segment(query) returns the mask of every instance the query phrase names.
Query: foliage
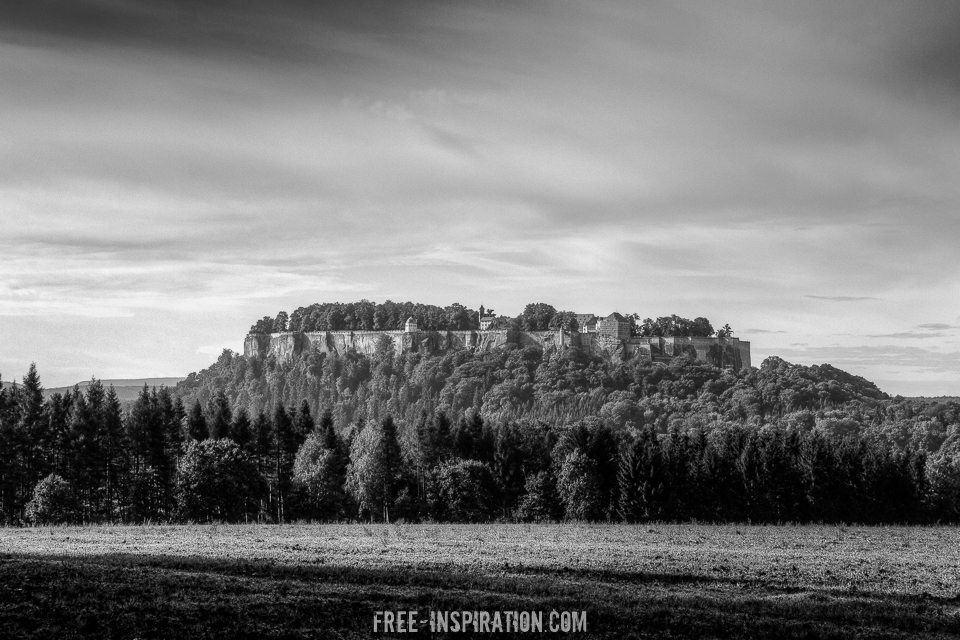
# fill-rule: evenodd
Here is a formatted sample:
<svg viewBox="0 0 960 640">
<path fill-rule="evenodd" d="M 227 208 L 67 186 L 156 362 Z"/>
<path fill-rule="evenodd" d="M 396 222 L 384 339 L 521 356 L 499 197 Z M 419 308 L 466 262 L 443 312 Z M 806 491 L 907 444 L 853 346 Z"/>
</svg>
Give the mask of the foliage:
<svg viewBox="0 0 960 640">
<path fill-rule="evenodd" d="M 228 517 L 283 522 L 299 519 L 451 519 L 447 500 L 487 500 L 470 491 L 439 492 L 440 468 L 451 487 L 462 480 L 462 461 L 474 461 L 490 470 L 491 519 L 637 521 L 698 519 L 707 521 L 960 522 L 960 485 L 956 452 L 960 431 L 960 403 L 889 398 L 870 382 L 827 365 L 807 367 L 768 357 L 758 369 L 733 370 L 679 358 L 667 364 L 595 358 L 577 349 L 549 350 L 510 347 L 482 352 L 454 350 L 438 356 L 382 350 L 372 355 L 307 353 L 288 362 L 262 361 L 224 352 L 212 367 L 193 375 L 175 390 L 145 388 L 125 412 L 113 392 L 97 382 L 45 398 L 35 366 L 18 385 L 0 389 L 0 502 L 5 523 L 22 524 L 37 482 L 54 473 L 71 484 L 78 503 L 78 518 L 88 522 L 169 521 L 184 517 Z M 227 435 L 269 487 L 248 499 L 241 511 L 192 506 L 178 481 L 178 470 L 193 442 L 203 442 L 210 430 Z"/>
<path fill-rule="evenodd" d="M 401 452 L 394 421 L 389 416 L 379 423 L 372 423 L 363 427 L 351 444 L 350 453 L 351 462 L 347 469 L 347 488 L 357 502 L 361 511 L 368 514 L 371 519 L 381 519 L 386 522 L 390 522 L 390 512 L 400 492 L 402 479 Z"/>
<path fill-rule="evenodd" d="M 50 475 L 38 482 L 33 492 L 33 499 L 26 505 L 25 518 L 28 523 L 35 525 L 73 524 L 80 521 L 81 513 L 80 504 L 76 496 L 74 487 L 66 480 L 55 474 Z"/>
<path fill-rule="evenodd" d="M 454 459 L 439 465 L 432 474 L 428 491 L 428 499 L 431 517 L 438 521 L 461 522 L 484 522 L 493 519 L 497 505 L 497 486 L 491 469 L 486 463 L 475 460 Z"/>
<path fill-rule="evenodd" d="M 266 483 L 254 465 L 235 442 L 225 439 L 217 440 L 210 439 L 200 442 L 190 441 L 177 467 L 177 505 L 180 516 L 186 519 L 205 522 L 245 520 L 256 516 L 255 504 L 266 491 Z"/>
<path fill-rule="evenodd" d="M 547 522 L 560 520 L 564 512 L 557 493 L 556 479 L 550 470 L 543 470 L 532 474 L 527 477 L 524 489 L 524 494 L 519 504 L 516 516 L 518 520 L 526 522 Z"/>
<path fill-rule="evenodd" d="M 346 466 L 341 446 L 338 440 L 330 441 L 329 436 L 318 432 L 312 432 L 298 450 L 293 467 L 293 483 L 306 492 L 311 516 L 326 520 L 336 520 L 344 516 L 347 507 L 344 489 Z"/>
</svg>

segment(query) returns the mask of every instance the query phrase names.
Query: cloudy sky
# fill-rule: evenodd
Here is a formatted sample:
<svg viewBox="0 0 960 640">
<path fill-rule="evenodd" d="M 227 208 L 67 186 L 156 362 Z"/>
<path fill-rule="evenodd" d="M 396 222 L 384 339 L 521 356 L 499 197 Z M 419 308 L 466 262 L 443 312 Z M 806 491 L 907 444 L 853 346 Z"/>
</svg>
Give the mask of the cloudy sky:
<svg viewBox="0 0 960 640">
<path fill-rule="evenodd" d="M 755 366 L 770 354 L 803 364 L 831 363 L 902 395 L 960 395 L 960 5 L 955 0 L 757 2 L 365 1 L 35 0 L 0 7 L 0 368 L 4 381 L 20 377 L 34 360 L 47 387 L 100 378 L 182 375 L 209 365 L 224 346 L 240 350 L 244 333 L 257 318 L 314 302 L 389 299 L 489 307 L 513 315 L 535 300 L 578 312 L 705 316 L 752 342 Z"/>
</svg>

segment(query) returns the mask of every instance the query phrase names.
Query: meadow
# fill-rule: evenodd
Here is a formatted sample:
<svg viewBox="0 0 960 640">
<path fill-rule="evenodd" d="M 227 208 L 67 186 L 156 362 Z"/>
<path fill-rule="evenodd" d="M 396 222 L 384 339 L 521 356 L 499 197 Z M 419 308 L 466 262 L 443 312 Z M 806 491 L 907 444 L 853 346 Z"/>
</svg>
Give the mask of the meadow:
<svg viewBox="0 0 960 640">
<path fill-rule="evenodd" d="M 960 636 L 960 529 L 949 527 L 871 527 L 656 524 L 630 526 L 574 524 L 400 525 L 281 525 L 104 526 L 0 529 L 0 638 L 103 638 L 356 638 L 373 636 L 373 613 L 379 610 L 587 611 L 587 631 L 571 636 L 622 638 L 943 638 Z"/>
</svg>

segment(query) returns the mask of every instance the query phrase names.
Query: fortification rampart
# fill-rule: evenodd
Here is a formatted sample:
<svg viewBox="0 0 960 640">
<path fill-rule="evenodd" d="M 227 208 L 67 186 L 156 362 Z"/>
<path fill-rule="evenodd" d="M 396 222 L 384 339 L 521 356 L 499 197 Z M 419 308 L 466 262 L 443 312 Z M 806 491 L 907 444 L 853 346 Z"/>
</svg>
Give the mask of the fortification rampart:
<svg viewBox="0 0 960 640">
<path fill-rule="evenodd" d="M 456 331 L 325 331 L 313 332 L 249 333 L 244 342 L 244 356 L 264 358 L 272 355 L 280 360 L 291 360 L 306 351 L 315 350 L 330 354 L 342 354 L 352 351 L 369 355 L 387 349 L 396 353 L 417 352 L 435 355 L 458 349 L 482 352 L 509 345 L 538 348 L 546 352 L 572 347 L 578 347 L 593 355 L 619 359 L 639 359 L 644 362 L 667 362 L 678 355 L 687 355 L 696 360 L 724 367 L 731 366 L 737 369 L 750 366 L 750 343 L 736 338 L 684 337 L 634 337 L 619 339 L 600 334 L 561 330 L 550 331 L 478 330 Z"/>
</svg>

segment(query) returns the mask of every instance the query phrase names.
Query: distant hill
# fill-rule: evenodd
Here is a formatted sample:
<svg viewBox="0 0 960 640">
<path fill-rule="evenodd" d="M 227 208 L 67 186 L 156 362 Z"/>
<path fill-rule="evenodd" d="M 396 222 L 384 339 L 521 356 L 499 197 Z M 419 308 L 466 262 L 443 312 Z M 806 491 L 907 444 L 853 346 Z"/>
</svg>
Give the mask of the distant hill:
<svg viewBox="0 0 960 640">
<path fill-rule="evenodd" d="M 106 387 L 113 386 L 118 397 L 123 402 L 135 400 L 145 384 L 149 387 L 156 387 L 165 386 L 173 388 L 176 384 L 185 379 L 184 377 L 163 377 L 161 378 L 127 379 L 102 379 L 101 383 Z M 64 387 L 44 388 L 44 396 L 49 397 L 56 393 L 64 394 L 72 389 L 74 385 Z M 82 390 L 90 384 L 90 380 L 76 383 Z M 3 388 L 13 386 L 11 382 L 3 381 Z"/>
<path fill-rule="evenodd" d="M 905 398 L 908 400 L 927 403 L 928 404 L 936 404 L 934 403 L 944 404 L 950 402 L 956 402 L 960 403 L 960 396 L 940 396 L 930 397 L 920 396 L 918 397 L 911 397 Z"/>
</svg>

